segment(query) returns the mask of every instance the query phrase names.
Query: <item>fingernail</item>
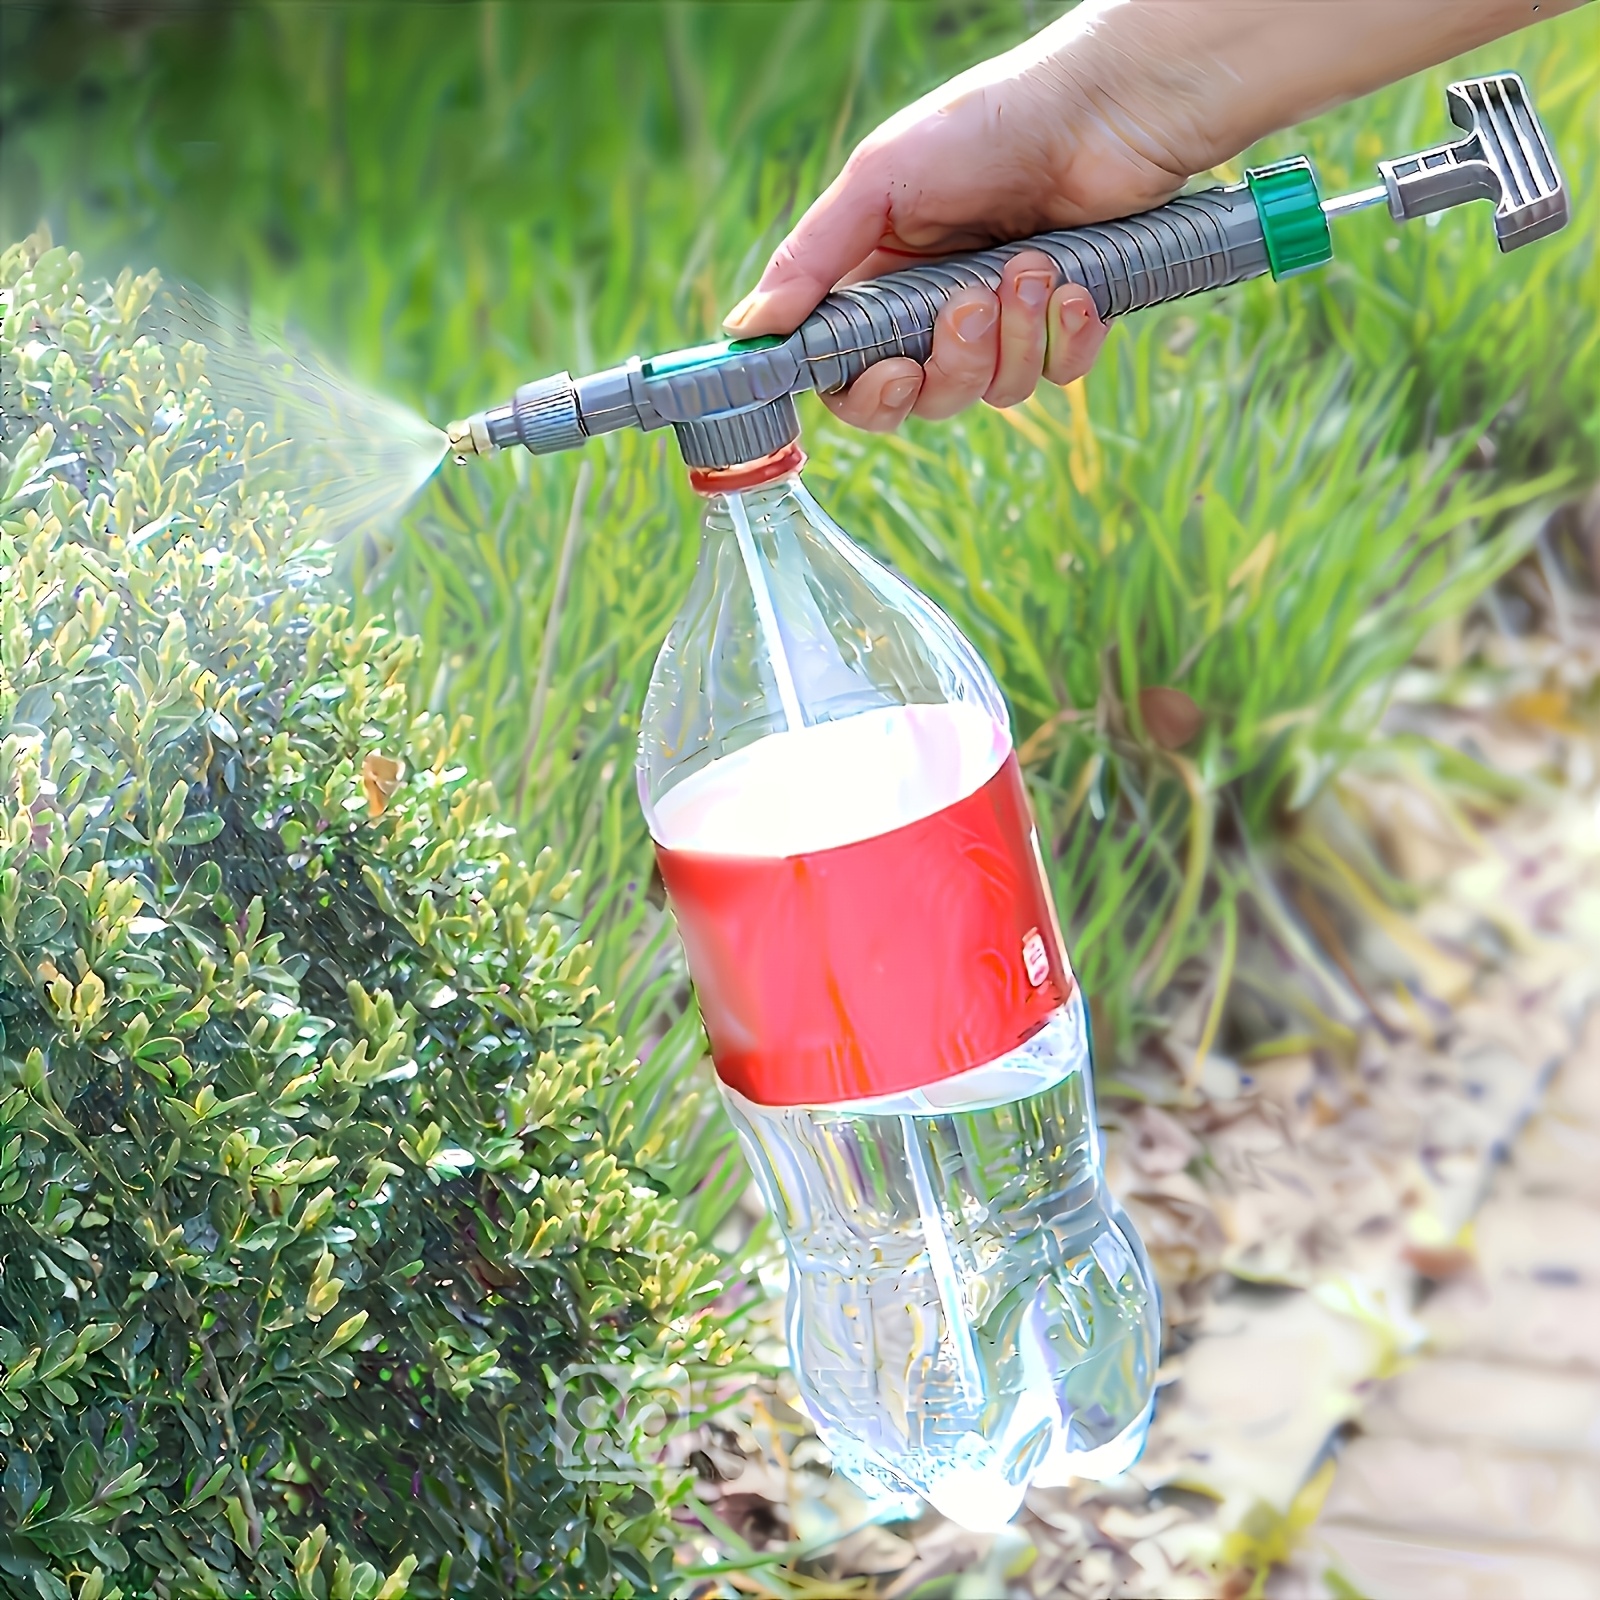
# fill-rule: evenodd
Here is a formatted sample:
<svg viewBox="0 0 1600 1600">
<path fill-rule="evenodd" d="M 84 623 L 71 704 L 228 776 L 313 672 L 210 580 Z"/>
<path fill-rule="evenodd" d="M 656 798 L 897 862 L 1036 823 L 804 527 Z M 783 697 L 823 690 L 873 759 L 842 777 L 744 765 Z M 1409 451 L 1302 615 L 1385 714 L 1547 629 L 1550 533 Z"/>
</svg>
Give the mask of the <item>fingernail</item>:
<svg viewBox="0 0 1600 1600">
<path fill-rule="evenodd" d="M 919 385 L 917 378 L 903 377 L 891 381 L 885 385 L 880 394 L 880 406 L 890 410 L 898 410 L 918 391 Z"/>
<path fill-rule="evenodd" d="M 951 315 L 951 323 L 957 336 L 963 343 L 970 344 L 980 341 L 994 325 L 999 307 L 992 297 L 956 308 Z"/>
<path fill-rule="evenodd" d="M 1087 326 L 1088 317 L 1080 306 L 1070 303 L 1060 308 L 1056 317 L 1057 331 L 1052 337 L 1052 348 L 1057 351 L 1069 349 L 1076 338 Z"/>
<path fill-rule="evenodd" d="M 1051 274 L 1041 272 L 1030 272 L 1019 275 L 1014 283 L 1016 298 L 1029 310 L 1039 310 L 1047 304 L 1054 289 L 1054 280 Z"/>
<path fill-rule="evenodd" d="M 1092 314 L 1091 308 L 1080 300 L 1073 298 L 1059 303 L 1058 321 L 1064 333 L 1070 335 L 1086 327 Z"/>
<path fill-rule="evenodd" d="M 751 290 L 733 309 L 724 320 L 723 326 L 727 329 L 735 329 L 751 319 L 766 297 L 758 290 Z"/>
</svg>

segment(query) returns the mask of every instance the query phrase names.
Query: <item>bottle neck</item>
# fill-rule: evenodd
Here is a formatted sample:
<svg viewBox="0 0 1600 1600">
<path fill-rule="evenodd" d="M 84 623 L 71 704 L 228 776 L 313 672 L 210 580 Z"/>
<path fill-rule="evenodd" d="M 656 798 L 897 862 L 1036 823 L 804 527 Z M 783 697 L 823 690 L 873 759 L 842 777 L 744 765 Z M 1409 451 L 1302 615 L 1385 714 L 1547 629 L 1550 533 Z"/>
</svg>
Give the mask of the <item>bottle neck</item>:
<svg viewBox="0 0 1600 1600">
<path fill-rule="evenodd" d="M 796 514 L 803 515 L 799 502 L 801 480 L 797 472 L 792 471 L 780 477 L 771 478 L 749 487 L 726 486 L 700 491 L 703 503 L 703 528 L 711 534 L 730 533 L 742 519 L 753 527 L 765 528 L 774 517 L 785 521 Z M 738 503 L 742 516 L 735 514 L 734 502 Z"/>
<path fill-rule="evenodd" d="M 689 467 L 690 486 L 698 493 L 709 498 L 733 492 L 742 492 L 769 486 L 798 475 L 807 460 L 797 439 L 776 451 L 754 461 L 724 468 Z"/>
</svg>

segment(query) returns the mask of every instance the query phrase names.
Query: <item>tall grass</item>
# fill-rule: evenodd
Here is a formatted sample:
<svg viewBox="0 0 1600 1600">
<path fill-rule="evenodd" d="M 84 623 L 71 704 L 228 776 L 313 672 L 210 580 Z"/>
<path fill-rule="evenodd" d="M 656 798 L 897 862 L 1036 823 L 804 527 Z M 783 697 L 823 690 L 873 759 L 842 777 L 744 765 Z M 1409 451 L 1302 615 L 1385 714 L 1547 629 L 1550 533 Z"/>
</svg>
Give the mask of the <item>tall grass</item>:
<svg viewBox="0 0 1600 1600">
<path fill-rule="evenodd" d="M 1517 36 L 1466 64 L 1523 69 L 1574 181 L 1578 218 L 1564 238 L 1500 259 L 1482 213 L 1397 231 L 1379 215 L 1340 225 L 1333 270 L 1286 286 L 1252 285 L 1119 330 L 1098 373 L 1068 397 L 867 442 L 806 413 L 817 482 L 839 517 L 954 611 L 1000 670 L 1033 766 L 1077 963 L 1122 1037 L 1190 953 L 1227 945 L 1231 901 L 1211 846 L 1221 810 L 1257 831 L 1309 794 L 1371 729 L 1386 682 L 1431 619 L 1461 607 L 1519 548 L 1508 512 L 1562 474 L 1594 474 L 1600 455 L 1600 275 L 1595 270 L 1599 17 L 1590 12 Z M 950 71 L 1015 39 L 1055 9 L 1019 4 L 806 0 L 791 4 L 343 6 L 322 11 L 287 2 L 196 13 L 133 38 L 103 38 L 30 98 L 13 48 L 0 107 L 0 227 L 21 233 L 41 209 L 93 261 L 154 261 L 301 326 L 353 370 L 439 418 L 503 396 L 518 380 L 565 365 L 577 370 L 709 335 L 787 221 L 874 120 Z M 611 438 L 580 462 L 509 458 L 442 477 L 392 538 L 352 553 L 352 580 L 426 638 L 418 692 L 440 709 L 473 717 L 475 754 L 531 842 L 554 841 L 584 872 L 597 976 L 646 1061 L 633 1114 L 658 1136 L 659 1167 L 710 1233 L 737 1181 L 724 1128 L 690 1092 L 699 1045 L 632 792 L 632 733 L 652 655 L 694 562 L 693 505 L 662 439 Z M 1443 69 L 1272 141 L 1263 154 L 1308 149 L 1331 188 L 1368 182 L 1377 155 L 1444 138 Z M 1181 687 L 1204 716 L 1192 746 L 1163 751 L 1142 724 L 1140 689 Z M 1468 451 L 1490 428 L 1497 467 L 1466 471 Z"/>
<path fill-rule="evenodd" d="M 882 442 L 830 437 L 822 472 L 852 525 L 958 617 L 1007 685 L 1042 818 L 1053 836 L 1056 886 L 1087 992 L 1096 997 L 1101 1044 L 1113 1054 L 1185 959 L 1231 939 L 1232 892 L 1219 882 L 1212 843 L 1220 812 L 1256 839 L 1307 802 L 1374 731 L 1390 681 L 1434 623 L 1460 612 L 1524 551 L 1535 524 L 1507 516 L 1560 482 L 1560 474 L 1510 482 L 1464 468 L 1473 434 L 1399 450 L 1410 429 L 1408 393 L 1335 361 L 1282 366 L 1242 347 L 1237 329 L 1216 318 L 1177 356 L 1160 321 L 1126 332 L 1085 390 Z M 1179 689 L 1197 712 L 1195 731 L 1147 725 L 1145 691 Z"/>
</svg>

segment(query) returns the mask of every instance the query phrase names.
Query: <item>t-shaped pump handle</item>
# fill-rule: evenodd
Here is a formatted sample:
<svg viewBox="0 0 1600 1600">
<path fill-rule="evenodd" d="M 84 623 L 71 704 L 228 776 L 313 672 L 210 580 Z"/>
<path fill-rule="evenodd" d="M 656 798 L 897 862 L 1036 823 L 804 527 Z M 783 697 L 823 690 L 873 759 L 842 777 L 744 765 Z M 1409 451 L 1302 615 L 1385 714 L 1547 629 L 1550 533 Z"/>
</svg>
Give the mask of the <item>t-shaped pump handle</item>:
<svg viewBox="0 0 1600 1600">
<path fill-rule="evenodd" d="M 1447 91 L 1450 116 L 1468 137 L 1410 156 L 1379 162 L 1391 215 L 1399 221 L 1443 210 L 1476 197 L 1495 202 L 1495 232 L 1501 251 L 1509 251 L 1562 229 L 1569 217 L 1568 196 L 1547 137 L 1519 75 L 1508 73 L 1451 84 Z"/>
<path fill-rule="evenodd" d="M 844 389 L 875 362 L 897 355 L 927 361 L 939 310 L 951 295 L 974 284 L 998 289 L 1005 262 L 1022 251 L 1040 251 L 1055 265 L 1058 281 L 1079 283 L 1090 292 L 1102 320 L 1269 273 L 1280 279 L 1320 266 L 1333 256 L 1329 220 L 1386 200 L 1397 222 L 1483 197 L 1494 201 L 1496 234 L 1502 252 L 1559 230 L 1568 220 L 1567 194 L 1550 146 L 1520 76 L 1508 73 L 1450 84 L 1449 110 L 1466 139 L 1379 165 L 1382 185 L 1323 202 L 1311 164 L 1302 157 L 1247 171 L 1244 182 L 1190 194 L 1130 218 L 1047 233 L 985 250 L 924 263 L 833 292 L 793 334 L 716 344 L 640 360 L 575 380 L 565 373 L 522 386 L 512 401 L 449 426 L 450 440 L 460 459 L 519 442 L 537 454 L 571 448 L 607 431 L 673 425 L 686 462 L 705 469 L 737 466 L 780 450 L 799 435 L 792 395 L 808 388 L 827 393 Z"/>
</svg>

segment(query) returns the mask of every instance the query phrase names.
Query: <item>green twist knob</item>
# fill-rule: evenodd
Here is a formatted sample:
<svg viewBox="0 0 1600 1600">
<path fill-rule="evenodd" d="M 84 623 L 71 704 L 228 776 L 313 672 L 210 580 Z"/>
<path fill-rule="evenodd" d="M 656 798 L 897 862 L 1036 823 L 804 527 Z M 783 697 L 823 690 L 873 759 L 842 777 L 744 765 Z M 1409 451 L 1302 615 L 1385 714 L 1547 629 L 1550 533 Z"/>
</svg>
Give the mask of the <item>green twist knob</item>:
<svg viewBox="0 0 1600 1600">
<path fill-rule="evenodd" d="M 1247 171 L 1246 177 L 1260 220 L 1272 276 L 1278 280 L 1316 268 L 1330 260 L 1333 255 L 1330 231 L 1322 207 L 1313 166 L 1303 156 Z"/>
</svg>

